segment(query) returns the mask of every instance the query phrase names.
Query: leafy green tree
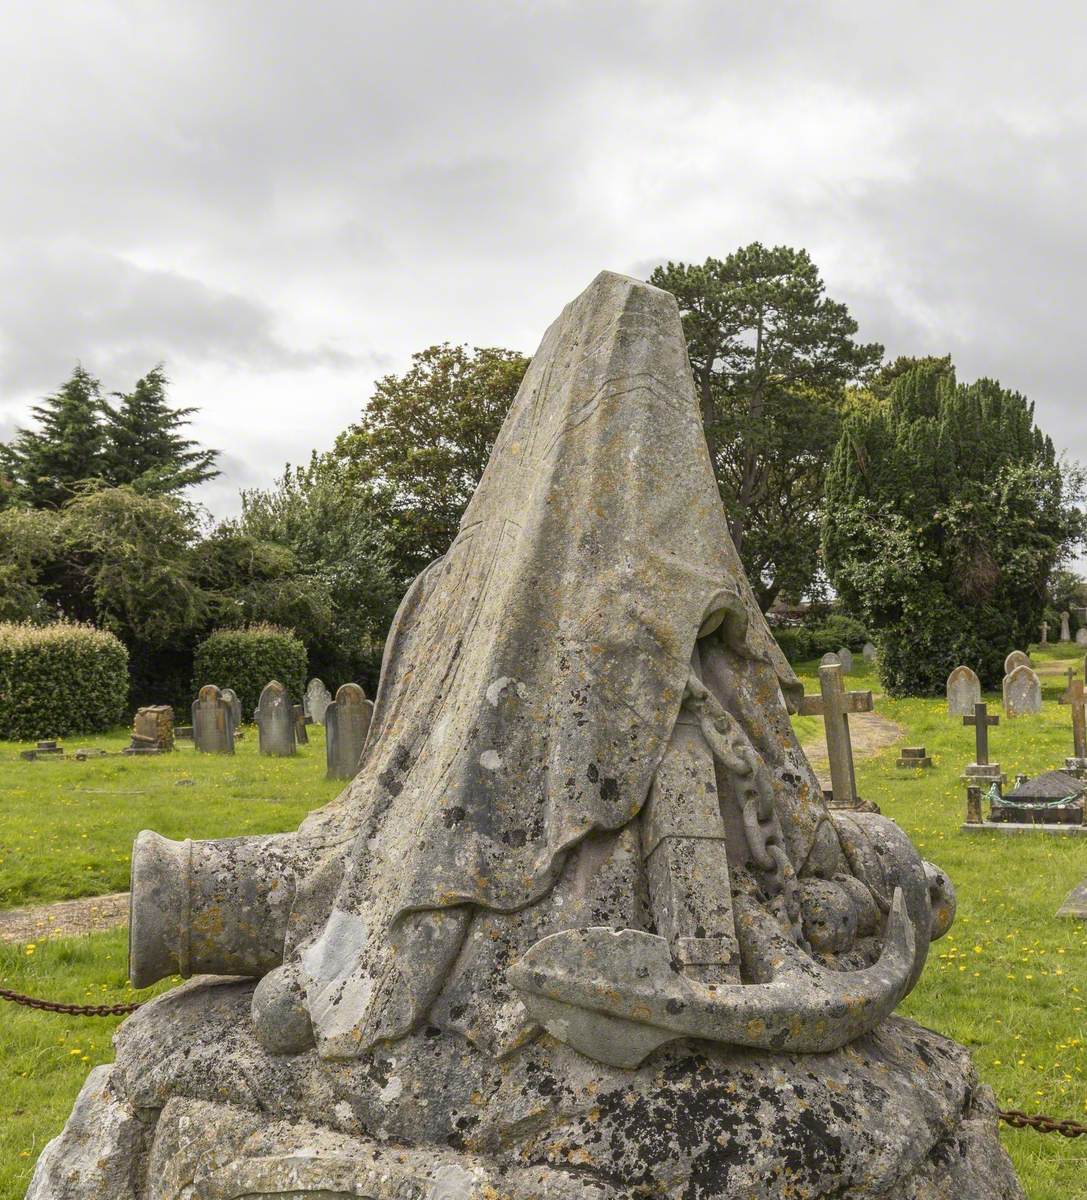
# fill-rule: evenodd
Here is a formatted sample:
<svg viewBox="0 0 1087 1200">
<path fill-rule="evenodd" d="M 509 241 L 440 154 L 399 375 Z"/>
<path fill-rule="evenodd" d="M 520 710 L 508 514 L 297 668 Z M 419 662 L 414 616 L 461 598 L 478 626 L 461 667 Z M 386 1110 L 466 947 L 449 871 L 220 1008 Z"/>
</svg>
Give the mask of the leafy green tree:
<svg viewBox="0 0 1087 1200">
<path fill-rule="evenodd" d="M 78 365 L 59 391 L 31 408 L 38 428 L 18 430 L 6 454 L 6 470 L 14 481 L 16 498 L 35 508 L 57 508 L 73 498 L 84 483 L 102 478 L 104 468 L 105 433 L 99 381 Z"/>
<path fill-rule="evenodd" d="M 174 493 L 216 477 L 220 474 L 215 465 L 219 452 L 201 447 L 196 441 L 184 438 L 179 432 L 197 410 L 193 408 L 172 409 L 167 398 L 168 381 L 163 366 L 159 364 L 139 380 L 131 392 L 114 394 L 118 404 L 105 406 L 105 442 L 103 454 L 103 474 L 113 486 L 131 486 L 139 491 L 154 494 Z"/>
<path fill-rule="evenodd" d="M 764 611 L 780 593 L 799 599 L 811 590 L 819 568 L 819 517 L 825 468 L 838 438 L 847 385 L 863 380 L 882 359 L 883 347 L 856 342 L 857 325 L 844 304 L 828 299 L 819 273 L 806 251 L 753 243 L 721 260 L 709 258 L 702 266 L 671 262 L 652 271 L 650 282 L 677 295 L 709 449 L 734 541 Z"/>
<path fill-rule="evenodd" d="M 243 516 L 230 536 L 248 539 L 251 567 L 245 567 L 252 579 L 269 546 L 291 554 L 294 575 L 280 577 L 278 604 L 262 598 L 260 612 L 275 613 L 278 624 L 289 624 L 282 604 L 288 594 L 287 579 L 316 604 L 320 597 L 323 619 L 291 623 L 303 636 L 309 650 L 311 670 L 333 684 L 355 678 L 376 686 L 384 640 L 402 589 L 368 490 L 348 482 L 345 464 L 331 455 L 313 456 L 307 466 L 288 469 L 271 489 L 243 493 Z M 244 543 L 236 540 L 232 549 L 236 561 Z M 257 584 L 258 594 L 267 584 Z"/>
<path fill-rule="evenodd" d="M 334 456 L 342 466 L 344 484 L 367 493 L 374 517 L 383 525 L 398 583 L 403 586 L 429 562 L 445 553 L 455 535 L 461 516 L 486 466 L 495 438 L 521 382 L 529 360 L 519 353 L 495 348 L 474 349 L 442 343 L 415 354 L 410 368 L 403 376 L 389 375 L 379 381 L 362 418 L 337 439 Z"/>
<path fill-rule="evenodd" d="M 1032 403 L 988 379 L 960 386 L 945 361 L 929 359 L 897 372 L 886 397 L 852 407 L 827 474 L 823 542 L 826 567 L 844 605 L 876 634 L 883 682 L 892 694 L 934 694 L 942 688 L 950 670 L 960 663 L 972 666 L 988 686 L 1000 682 L 1005 654 L 1034 640 L 1053 571 L 1070 556 L 1085 530 L 1078 504 L 1084 496 L 1083 473 L 1058 461 L 1051 440 L 1034 424 Z"/>
<path fill-rule="evenodd" d="M 59 517 L 55 512 L 22 507 L 11 507 L 0 511 L 0 622 L 22 622 L 45 623 L 57 616 L 57 609 L 47 601 L 42 583 L 46 565 L 55 559 L 58 553 Z"/>
</svg>

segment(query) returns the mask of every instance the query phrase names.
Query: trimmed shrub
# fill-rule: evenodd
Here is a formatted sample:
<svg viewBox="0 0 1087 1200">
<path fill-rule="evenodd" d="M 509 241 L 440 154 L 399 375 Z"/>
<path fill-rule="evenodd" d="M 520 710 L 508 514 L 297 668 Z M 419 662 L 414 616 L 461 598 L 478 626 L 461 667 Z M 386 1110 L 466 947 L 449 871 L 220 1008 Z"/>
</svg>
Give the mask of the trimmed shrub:
<svg viewBox="0 0 1087 1200">
<path fill-rule="evenodd" d="M 809 630 L 801 626 L 774 628 L 772 632 L 780 648 L 789 662 L 793 663 L 813 657 L 811 634 Z"/>
<path fill-rule="evenodd" d="M 46 626 L 0 623 L 0 739 L 33 740 L 106 730 L 123 722 L 128 696 L 128 651 L 115 635 L 86 625 L 61 623 Z"/>
<path fill-rule="evenodd" d="M 306 647 L 291 630 L 268 624 L 258 624 L 247 627 L 216 630 L 196 648 L 194 659 L 194 691 L 207 684 L 233 688 L 240 701 L 247 720 L 257 705 L 263 687 L 274 678 L 286 685 L 293 702 L 300 704 L 306 683 L 307 655 Z"/>
<path fill-rule="evenodd" d="M 811 641 L 811 652 L 809 656 L 821 658 L 824 654 L 835 652 L 843 646 L 855 653 L 861 651 L 864 645 L 869 639 L 865 626 L 860 622 L 850 617 L 840 614 L 832 614 L 823 623 L 808 630 Z"/>
</svg>

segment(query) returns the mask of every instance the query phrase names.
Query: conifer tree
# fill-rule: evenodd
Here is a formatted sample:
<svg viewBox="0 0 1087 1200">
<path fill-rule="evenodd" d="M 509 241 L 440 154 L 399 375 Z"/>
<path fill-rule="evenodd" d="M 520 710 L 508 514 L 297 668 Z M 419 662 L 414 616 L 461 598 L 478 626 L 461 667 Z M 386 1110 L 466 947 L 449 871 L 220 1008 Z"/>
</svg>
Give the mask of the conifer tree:
<svg viewBox="0 0 1087 1200">
<path fill-rule="evenodd" d="M 19 500 L 35 508 L 58 508 L 76 495 L 83 483 L 101 478 L 104 470 L 105 432 L 99 382 L 79 364 L 59 391 L 31 409 L 38 429 L 20 429 L 6 452 L 6 469 L 13 481 L 13 491 Z"/>
<path fill-rule="evenodd" d="M 182 437 L 179 431 L 197 410 L 193 408 L 172 409 L 167 400 L 168 379 L 161 363 L 139 380 L 130 393 L 115 393 L 116 405 L 106 407 L 106 438 L 104 465 L 107 481 L 116 486 L 129 485 L 146 494 L 164 495 L 178 492 L 189 486 L 204 482 L 221 474 L 214 465 L 219 452 L 202 448 L 196 441 Z"/>
</svg>

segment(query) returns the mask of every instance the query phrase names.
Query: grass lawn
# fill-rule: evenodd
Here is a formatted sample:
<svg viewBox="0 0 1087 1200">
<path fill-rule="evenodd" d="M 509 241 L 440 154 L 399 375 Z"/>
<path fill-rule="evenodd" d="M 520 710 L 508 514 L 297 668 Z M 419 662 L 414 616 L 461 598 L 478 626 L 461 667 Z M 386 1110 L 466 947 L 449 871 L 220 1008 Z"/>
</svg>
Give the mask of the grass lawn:
<svg viewBox="0 0 1087 1200">
<path fill-rule="evenodd" d="M 147 827 L 171 838 L 203 838 L 286 831 L 295 828 L 303 816 L 338 794 L 343 783 L 325 780 L 324 729 L 309 726 L 310 743 L 291 758 L 260 757 L 255 726 L 247 726 L 233 756 L 198 754 L 190 742 L 180 741 L 174 754 L 23 762 L 17 752 L 34 744 L 0 743 L 0 908 L 127 890 L 132 839 Z M 117 751 L 130 742 L 126 730 L 100 736 L 63 740 L 70 752 L 82 746 Z"/>
<path fill-rule="evenodd" d="M 932 771 L 898 771 L 893 748 L 857 764 L 858 788 L 905 828 L 928 857 L 947 870 L 957 885 L 960 915 L 949 936 L 933 946 L 927 971 L 901 1011 L 971 1047 L 984 1081 L 993 1087 L 1001 1105 L 1087 1121 L 1087 922 L 1057 921 L 1053 915 L 1069 889 L 1087 875 L 1087 839 L 960 834 L 966 797 L 957 775 L 973 757 L 973 731 L 947 715 L 943 701 L 877 699 L 877 712 L 903 725 L 905 744 L 924 744 L 936 761 Z M 13 746 L 0 743 L 0 905 L 123 889 L 132 835 L 145 826 L 173 836 L 203 837 L 291 829 L 303 813 L 335 794 L 339 785 L 323 781 L 323 747 L 318 739 L 293 760 L 260 759 L 251 730 L 234 760 L 197 756 L 189 749 L 163 758 L 20 764 Z M 19 1200 L 40 1147 L 59 1129 L 90 1066 L 111 1060 L 109 1036 L 117 1020 L 76 1020 L 4 1006 L 3 1057 L 10 1085 L 0 1103 L 0 1200 Z M 56 999 L 113 1003 L 126 997 L 124 933 L 0 948 L 0 984 Z M 1004 721 L 990 733 L 991 752 L 1009 776 L 1061 766 L 1071 747 L 1069 710 L 1056 704 L 1065 676 L 1043 673 L 1046 706 L 1041 717 Z M 1001 1130 L 1030 1200 L 1087 1200 L 1087 1141 L 1006 1129 Z M 1068 649 L 1033 652 L 1042 670 L 1083 663 Z M 851 687 L 876 687 L 873 675 L 859 657 Z M 795 724 L 804 740 L 818 733 L 819 719 L 799 718 Z M 807 690 L 817 691 L 815 663 L 800 667 Z M 87 742 L 117 748 L 126 741 L 119 736 Z M 194 787 L 177 787 L 177 777 L 193 777 Z"/>
</svg>

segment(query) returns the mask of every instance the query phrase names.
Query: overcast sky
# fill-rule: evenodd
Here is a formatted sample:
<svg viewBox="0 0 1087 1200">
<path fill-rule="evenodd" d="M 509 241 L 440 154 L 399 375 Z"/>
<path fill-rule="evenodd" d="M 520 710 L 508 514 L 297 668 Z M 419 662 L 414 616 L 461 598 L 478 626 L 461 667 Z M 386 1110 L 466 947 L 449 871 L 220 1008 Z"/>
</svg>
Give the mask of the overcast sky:
<svg viewBox="0 0 1087 1200">
<path fill-rule="evenodd" d="M 198 495 L 219 516 L 236 509 L 238 488 L 268 484 L 286 461 L 302 461 L 359 415 L 376 376 L 406 367 L 412 351 L 442 340 L 534 350 L 547 323 L 602 267 L 641 276 L 664 259 L 699 261 L 755 239 L 809 248 L 833 297 L 849 303 L 864 339 L 884 342 L 890 355 L 952 352 L 962 381 L 987 373 L 1035 399 L 1039 421 L 1064 451 L 1087 460 L 1082 388 L 1087 259 L 1084 189 L 1087 160 L 1087 8 L 1074 3 L 952 3 L 548 2 L 238 2 L 14 3 L 0 9 L 0 439 L 80 361 L 114 391 L 164 360 L 176 402 L 200 407 L 195 436 L 223 451 L 224 477 Z"/>
</svg>

